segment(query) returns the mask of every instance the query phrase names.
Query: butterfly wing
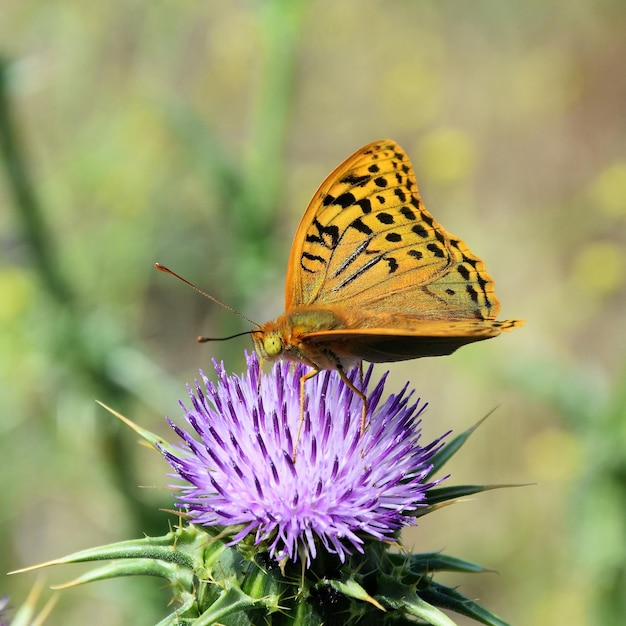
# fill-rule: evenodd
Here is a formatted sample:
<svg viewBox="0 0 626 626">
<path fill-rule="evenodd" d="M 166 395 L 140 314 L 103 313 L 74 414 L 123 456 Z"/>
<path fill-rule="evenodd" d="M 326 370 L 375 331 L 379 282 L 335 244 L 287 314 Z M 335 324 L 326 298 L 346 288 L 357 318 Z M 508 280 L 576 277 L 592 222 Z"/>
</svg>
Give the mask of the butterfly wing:
<svg viewBox="0 0 626 626">
<path fill-rule="evenodd" d="M 462 240 L 447 233 L 426 210 L 420 196 L 412 166 L 405 152 L 392 140 L 381 140 L 366 145 L 343 162 L 324 181 L 309 204 L 296 233 L 291 251 L 286 286 L 286 310 L 309 305 L 341 304 L 346 307 L 357 306 L 370 315 L 386 312 L 400 312 L 428 320 L 494 320 L 500 308 L 492 282 L 481 259 L 472 254 Z"/>
<path fill-rule="evenodd" d="M 371 328 L 340 330 L 331 330 L 308 333 L 304 338 L 307 344 L 315 346 L 335 355 L 339 360 L 354 357 L 375 363 L 394 362 L 429 356 L 441 356 L 450 354 L 463 345 L 497 336 L 502 332 L 511 330 L 523 324 L 520 320 L 497 321 L 493 320 L 433 321 L 410 320 L 406 319 L 401 321 L 402 328 Z"/>
</svg>

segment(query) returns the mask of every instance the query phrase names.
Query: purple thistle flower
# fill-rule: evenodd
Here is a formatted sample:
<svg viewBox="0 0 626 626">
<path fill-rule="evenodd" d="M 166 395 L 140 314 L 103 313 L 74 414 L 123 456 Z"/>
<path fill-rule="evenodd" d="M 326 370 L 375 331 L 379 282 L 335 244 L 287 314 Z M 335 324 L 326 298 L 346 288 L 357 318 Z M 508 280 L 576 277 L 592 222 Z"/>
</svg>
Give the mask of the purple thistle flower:
<svg viewBox="0 0 626 626">
<path fill-rule="evenodd" d="M 308 370 L 303 364 L 276 363 L 269 375 L 262 376 L 259 393 L 260 368 L 256 355 L 247 355 L 248 372 L 241 376 L 227 376 L 223 364 L 213 363 L 219 378 L 217 387 L 201 373 L 205 392 L 196 381 L 195 392 L 188 387 L 191 409 L 180 403 L 194 434 L 168 421 L 184 443 L 161 451 L 179 476 L 187 482 L 179 488 L 178 505 L 188 510 L 194 524 L 235 527 L 232 544 L 254 532 L 255 545 L 264 542 L 274 560 L 304 558 L 308 566 L 321 547 L 343 560 L 354 550 L 362 552 L 366 538 L 390 542 L 401 527 L 415 523 L 414 511 L 424 505 L 425 493 L 439 481 L 424 482 L 431 468 L 430 458 L 442 445 L 442 436 L 426 446 L 419 446 L 421 414 L 427 404 L 410 401 L 414 391 L 407 392 L 408 385 L 381 403 L 387 373 L 367 396 L 367 429 L 360 435 L 362 402 L 333 371 L 324 371 L 306 383 L 304 423 L 294 464 L 292 451 L 300 417 L 300 379 Z M 373 372 L 370 365 L 363 380 L 365 391 Z M 348 374 L 351 381 L 359 385 L 357 368 Z"/>
</svg>

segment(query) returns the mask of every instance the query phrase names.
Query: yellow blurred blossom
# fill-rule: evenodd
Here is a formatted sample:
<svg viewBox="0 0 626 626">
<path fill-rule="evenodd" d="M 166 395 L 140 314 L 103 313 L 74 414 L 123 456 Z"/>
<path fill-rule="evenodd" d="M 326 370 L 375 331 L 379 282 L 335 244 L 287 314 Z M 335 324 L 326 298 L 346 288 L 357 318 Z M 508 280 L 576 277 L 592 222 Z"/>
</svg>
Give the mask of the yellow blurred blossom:
<svg viewBox="0 0 626 626">
<path fill-rule="evenodd" d="M 624 281 L 624 271 L 626 267 L 626 252 L 621 245 L 613 241 L 596 241 L 588 244 L 582 248 L 575 260 L 571 276 L 577 288 L 592 296 L 600 296 L 614 292 L 622 286 Z"/>
<path fill-rule="evenodd" d="M 609 215 L 618 216 L 626 216 L 626 161 L 621 161 L 613 164 L 601 172 L 592 183 L 589 191 L 591 199 L 592 205 L 602 211 Z"/>
<path fill-rule="evenodd" d="M 418 147 L 418 170 L 422 175 L 440 183 L 455 183 L 468 177 L 474 169 L 476 164 L 476 151 L 474 143 L 469 134 L 460 129 L 447 127 L 432 131 L 423 137 Z"/>
</svg>

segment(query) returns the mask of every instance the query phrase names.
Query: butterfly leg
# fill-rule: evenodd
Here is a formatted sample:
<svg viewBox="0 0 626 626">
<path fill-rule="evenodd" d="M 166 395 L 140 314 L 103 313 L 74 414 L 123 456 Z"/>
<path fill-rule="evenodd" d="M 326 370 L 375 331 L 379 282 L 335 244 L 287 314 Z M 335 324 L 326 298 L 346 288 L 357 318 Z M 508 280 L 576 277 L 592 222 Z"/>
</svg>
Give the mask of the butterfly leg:
<svg viewBox="0 0 626 626">
<path fill-rule="evenodd" d="M 362 410 L 361 421 L 360 435 L 361 437 L 364 433 L 366 425 L 367 403 L 366 395 L 354 385 L 349 379 L 341 367 L 337 370 L 343 382 L 362 400 Z M 361 389 L 363 386 L 363 378 L 362 361 L 360 364 L 360 375 Z"/>
<path fill-rule="evenodd" d="M 363 363 L 361 360 L 359 363 L 359 376 L 361 395 L 363 401 L 362 412 L 361 427 L 360 436 L 363 436 L 365 429 L 366 424 L 367 402 L 365 395 L 363 391 L 364 387 L 364 382 Z"/>
<path fill-rule="evenodd" d="M 261 388 L 261 384 L 263 371 L 264 360 L 260 355 L 259 358 L 259 369 L 258 374 L 257 389 L 257 393 L 260 397 Z"/>
<path fill-rule="evenodd" d="M 293 452 L 292 460 L 295 464 L 297 449 L 303 425 L 304 419 L 305 385 L 306 381 L 318 375 L 320 371 L 319 369 L 313 368 L 306 374 L 300 378 L 300 415 Z"/>
</svg>

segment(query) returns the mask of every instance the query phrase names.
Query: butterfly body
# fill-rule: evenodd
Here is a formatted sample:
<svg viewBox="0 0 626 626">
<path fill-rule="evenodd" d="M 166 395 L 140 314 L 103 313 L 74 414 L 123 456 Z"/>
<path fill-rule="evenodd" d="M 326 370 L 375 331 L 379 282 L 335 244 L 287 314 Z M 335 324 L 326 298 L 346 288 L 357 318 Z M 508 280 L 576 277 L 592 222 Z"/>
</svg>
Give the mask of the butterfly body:
<svg viewBox="0 0 626 626">
<path fill-rule="evenodd" d="M 521 320 L 496 321 L 500 306 L 490 277 L 482 260 L 473 254 L 461 239 L 448 233 L 425 208 L 419 193 L 412 166 L 405 152 L 392 140 L 381 140 L 364 146 L 335 169 L 320 186 L 304 214 L 292 244 L 285 290 L 285 314 L 253 331 L 255 347 L 261 357 L 268 360 L 285 358 L 306 363 L 316 372 L 325 369 L 343 370 L 361 361 L 388 362 L 450 354 L 463 345 L 490 338 L 521 325 Z"/>
<path fill-rule="evenodd" d="M 321 309 L 317 307 L 301 307 L 283 314 L 275 320 L 268 322 L 252 335 L 257 353 L 265 360 L 272 361 L 278 358 L 285 358 L 289 360 L 302 362 L 318 370 L 325 369 L 337 369 L 343 366 L 339 356 L 328 351 L 324 345 L 314 345 L 307 341 L 307 336 L 313 332 L 326 332 L 333 330 L 346 328 L 347 322 L 340 313 L 329 309 Z M 343 367 L 348 367 L 349 363 L 344 363 Z"/>
<path fill-rule="evenodd" d="M 369 317 L 336 307 L 329 309 L 314 307 L 301 307 L 263 325 L 253 336 L 257 353 L 264 359 L 270 361 L 280 358 L 302 362 L 317 370 L 330 369 L 346 370 L 362 360 L 377 363 L 403 361 L 422 357 L 447 355 L 466 344 L 491 338 L 512 327 L 510 322 L 493 321 L 489 324 L 476 320 L 458 321 L 426 320 L 414 315 L 405 315 L 388 312 Z"/>
</svg>

